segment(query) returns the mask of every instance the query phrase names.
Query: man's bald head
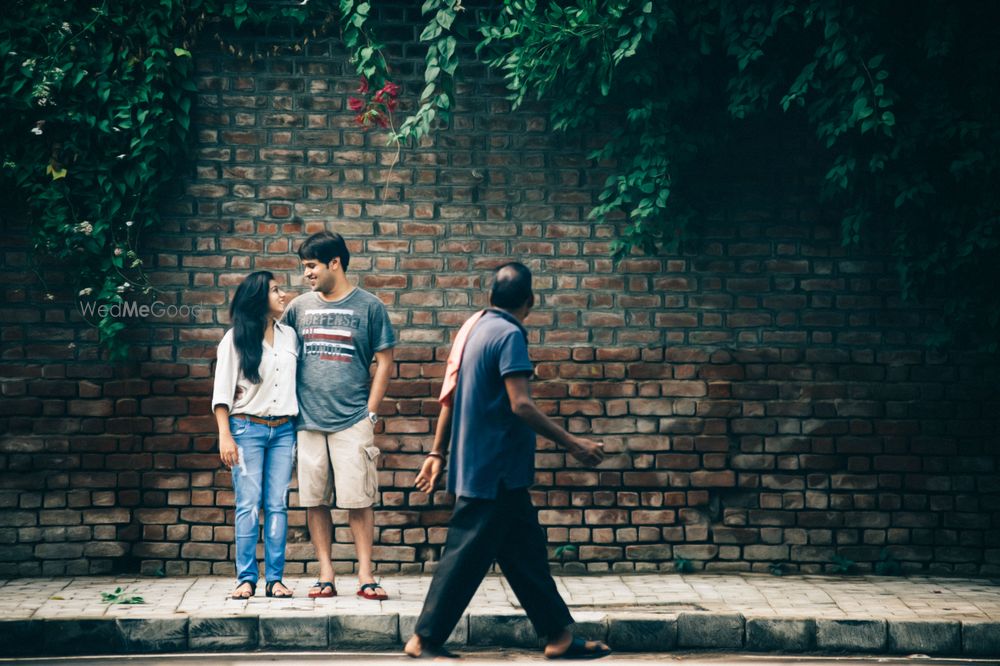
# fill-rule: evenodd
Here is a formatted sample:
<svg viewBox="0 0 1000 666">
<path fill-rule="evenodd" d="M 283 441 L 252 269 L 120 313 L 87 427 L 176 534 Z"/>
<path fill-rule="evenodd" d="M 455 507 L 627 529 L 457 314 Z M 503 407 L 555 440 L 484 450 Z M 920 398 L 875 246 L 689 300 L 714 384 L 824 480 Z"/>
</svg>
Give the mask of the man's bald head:
<svg viewBox="0 0 1000 666">
<path fill-rule="evenodd" d="M 498 267 L 495 271 L 490 297 L 491 305 L 505 310 L 514 311 L 528 305 L 533 305 L 532 278 L 530 270 L 520 262 L 509 262 Z"/>
</svg>

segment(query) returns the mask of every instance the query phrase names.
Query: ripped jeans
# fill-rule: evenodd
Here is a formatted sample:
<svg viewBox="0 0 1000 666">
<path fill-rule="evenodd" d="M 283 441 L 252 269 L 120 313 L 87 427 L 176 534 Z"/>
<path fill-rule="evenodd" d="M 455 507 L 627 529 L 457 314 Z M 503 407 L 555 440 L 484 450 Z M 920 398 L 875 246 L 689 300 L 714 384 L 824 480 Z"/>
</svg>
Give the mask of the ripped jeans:
<svg viewBox="0 0 1000 666">
<path fill-rule="evenodd" d="M 235 519 L 236 569 L 238 582 L 249 581 L 256 584 L 259 575 L 256 554 L 260 521 L 260 508 L 264 510 L 264 535 L 265 581 L 281 580 L 284 570 L 287 533 L 287 510 L 288 490 L 294 461 L 295 437 L 294 420 L 277 427 L 230 418 L 230 428 L 239 450 L 239 463 L 232 470 L 236 509 Z"/>
</svg>

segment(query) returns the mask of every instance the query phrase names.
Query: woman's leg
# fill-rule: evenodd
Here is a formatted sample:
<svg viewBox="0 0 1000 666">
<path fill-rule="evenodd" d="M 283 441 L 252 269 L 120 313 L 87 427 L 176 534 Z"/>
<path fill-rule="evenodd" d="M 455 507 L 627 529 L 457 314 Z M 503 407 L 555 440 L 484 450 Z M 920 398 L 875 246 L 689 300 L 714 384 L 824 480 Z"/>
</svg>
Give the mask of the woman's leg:
<svg viewBox="0 0 1000 666">
<path fill-rule="evenodd" d="M 294 424 L 288 423 L 272 430 L 266 451 L 263 474 L 265 519 L 264 523 L 265 577 L 267 581 L 280 580 L 283 575 L 287 534 L 287 500 L 294 459 L 295 437 Z"/>
<path fill-rule="evenodd" d="M 257 582 L 259 575 L 256 557 L 256 548 L 259 532 L 259 514 L 262 498 L 264 455 L 269 427 L 233 418 L 231 426 L 239 452 L 239 463 L 231 469 L 236 502 L 235 523 L 236 565 L 237 580 Z"/>
</svg>

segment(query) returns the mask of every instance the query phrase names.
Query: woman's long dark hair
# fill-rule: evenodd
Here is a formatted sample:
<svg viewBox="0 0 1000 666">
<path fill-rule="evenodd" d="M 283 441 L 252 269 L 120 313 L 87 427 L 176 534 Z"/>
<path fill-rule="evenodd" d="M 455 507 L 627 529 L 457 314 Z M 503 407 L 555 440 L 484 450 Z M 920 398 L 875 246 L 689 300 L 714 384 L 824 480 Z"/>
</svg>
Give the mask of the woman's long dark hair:
<svg viewBox="0 0 1000 666">
<path fill-rule="evenodd" d="M 247 276 L 237 288 L 230 307 L 230 315 L 233 326 L 234 344 L 240 359 L 240 368 L 244 376 L 253 384 L 260 383 L 259 366 L 262 358 L 264 333 L 269 309 L 269 295 L 270 283 L 274 278 L 273 274 L 267 271 L 258 271 Z"/>
</svg>

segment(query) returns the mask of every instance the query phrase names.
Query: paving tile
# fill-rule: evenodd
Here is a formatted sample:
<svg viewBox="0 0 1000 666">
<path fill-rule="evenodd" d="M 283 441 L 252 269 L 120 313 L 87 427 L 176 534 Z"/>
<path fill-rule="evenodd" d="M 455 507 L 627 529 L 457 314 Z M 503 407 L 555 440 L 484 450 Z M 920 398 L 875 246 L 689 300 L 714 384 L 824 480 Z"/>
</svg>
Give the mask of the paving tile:
<svg viewBox="0 0 1000 666">
<path fill-rule="evenodd" d="M 748 650 L 768 652 L 803 652 L 812 650 L 815 645 L 815 620 L 811 618 L 803 619 L 767 617 L 747 617 L 746 622 L 746 646 Z"/>
<path fill-rule="evenodd" d="M 276 614 L 260 617 L 260 647 L 264 649 L 307 649 L 318 648 L 325 649 L 329 646 L 328 633 L 328 617 L 317 615 L 302 615 Z"/>
<path fill-rule="evenodd" d="M 328 620 L 329 642 L 330 649 L 355 649 L 368 650 L 397 649 L 401 647 L 398 614 L 364 614 L 352 615 L 331 615 Z"/>
<path fill-rule="evenodd" d="M 71 655 L 94 654 L 115 654 L 121 652 L 122 647 L 116 621 L 109 619 L 83 618 L 81 619 L 47 619 L 40 622 L 41 626 L 40 632 L 44 639 L 46 654 Z"/>
<path fill-rule="evenodd" d="M 499 615 L 487 615 L 473 614 L 469 618 L 468 644 L 479 646 L 489 646 L 500 645 L 524 648 L 536 648 L 540 646 L 541 642 L 526 615 L 522 613 L 510 613 Z"/>
<path fill-rule="evenodd" d="M 454 647 L 463 646 L 468 644 L 469 632 L 469 615 L 465 614 L 459 620 L 451 634 L 446 642 L 447 646 Z M 419 613 L 412 614 L 400 614 L 399 619 L 399 630 L 401 641 L 404 642 L 413 635 Z"/>
<path fill-rule="evenodd" d="M 1000 657 L 1000 622 L 994 621 L 971 620 L 962 622 L 962 650 L 963 654 L 974 656 Z"/>
<path fill-rule="evenodd" d="M 190 650 L 252 650 L 257 648 L 259 643 L 259 619 L 255 617 L 213 617 L 190 617 L 188 627 L 188 641 Z"/>
<path fill-rule="evenodd" d="M 816 647 L 821 650 L 826 650 L 852 652 L 877 652 L 885 649 L 887 638 L 886 620 L 882 619 L 838 619 L 818 619 L 816 625 Z"/>
<path fill-rule="evenodd" d="M 654 617 L 698 610 L 725 617 L 717 621 L 718 640 L 734 645 L 737 633 L 732 618 L 742 615 L 753 619 L 745 625 L 747 645 L 803 645 L 802 618 L 822 622 L 820 649 L 848 649 L 879 644 L 899 652 L 909 652 L 910 645 L 943 654 L 954 645 L 957 622 L 970 627 L 958 633 L 966 653 L 1000 652 L 994 632 L 1000 619 L 1000 587 L 998 581 L 933 577 L 894 578 L 874 576 L 827 577 L 814 575 L 776 577 L 764 574 L 681 574 L 669 573 L 557 576 L 556 586 L 575 614 L 596 613 L 593 628 L 621 638 L 632 628 L 615 620 L 642 619 L 642 614 L 656 611 Z M 229 577 L 147 578 L 131 575 L 68 578 L 0 579 L 0 636 L 31 636 L 41 625 L 27 620 L 89 622 L 70 626 L 83 644 L 107 641 L 110 649 L 124 648 L 128 640 L 116 630 L 114 639 L 106 637 L 107 627 L 144 627 L 143 621 L 157 621 L 162 628 L 191 617 L 187 636 L 192 649 L 234 649 L 239 646 L 258 647 L 261 627 L 271 625 L 267 640 L 282 642 L 279 618 L 302 617 L 315 631 L 315 642 L 321 645 L 320 626 L 332 631 L 331 618 L 375 615 L 398 618 L 400 637 L 408 635 L 422 607 L 431 576 L 388 576 L 381 581 L 392 598 L 382 603 L 355 597 L 356 581 L 346 576 L 337 582 L 341 595 L 331 599 L 309 599 L 307 594 L 314 577 L 289 577 L 285 581 L 296 595 L 290 599 L 267 599 L 261 590 L 250 600 L 230 600 L 233 582 Z M 466 616 L 513 617 L 504 622 L 511 640 L 524 642 L 521 606 L 505 578 L 489 575 L 474 596 Z M 146 603 L 135 605 L 101 603 L 101 593 L 120 588 L 124 595 L 142 596 Z M 696 642 L 706 642 L 707 625 L 681 634 Z M 463 644 L 470 637 L 467 617 L 456 630 L 455 640 Z M 909 630 L 906 623 L 933 622 L 928 631 Z M 836 636 L 854 632 L 864 639 L 860 645 Z M 374 631 L 377 636 L 389 636 L 393 629 L 387 625 Z M 854 625 L 844 620 L 865 620 L 864 629 L 846 629 Z M 157 650 L 155 631 L 144 649 Z M 181 639 L 168 633 L 163 644 Z M 140 647 L 145 639 L 137 638 L 130 644 Z"/>
<path fill-rule="evenodd" d="M 619 617 L 608 617 L 608 644 L 614 650 L 644 652 L 663 652 L 675 650 L 677 644 L 677 620 L 676 616 L 643 614 L 630 614 Z"/>
<path fill-rule="evenodd" d="M 888 621 L 888 648 L 890 652 L 906 654 L 914 653 L 936 655 L 961 653 L 961 623 L 957 621 L 894 619 Z"/>
<path fill-rule="evenodd" d="M 134 619 L 121 619 L 117 621 L 120 638 L 124 651 L 141 653 L 156 652 L 174 652 L 183 651 L 188 648 L 188 618 L 136 618 Z"/>
<path fill-rule="evenodd" d="M 678 646 L 683 647 L 698 648 L 731 649 L 742 647 L 744 638 L 744 617 L 738 613 L 714 613 L 689 612 L 678 614 Z"/>
</svg>

